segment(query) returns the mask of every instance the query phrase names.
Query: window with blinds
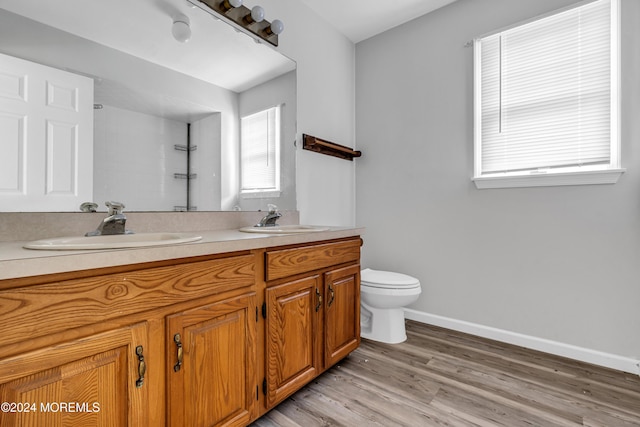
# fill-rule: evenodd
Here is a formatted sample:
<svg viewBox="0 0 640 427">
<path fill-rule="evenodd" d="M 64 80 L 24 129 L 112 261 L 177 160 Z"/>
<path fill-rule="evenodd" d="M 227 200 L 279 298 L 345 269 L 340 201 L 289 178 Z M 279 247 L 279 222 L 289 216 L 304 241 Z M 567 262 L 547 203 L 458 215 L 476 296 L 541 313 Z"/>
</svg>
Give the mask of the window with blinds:
<svg viewBox="0 0 640 427">
<path fill-rule="evenodd" d="M 617 0 L 597 0 L 474 40 L 475 74 L 475 180 L 477 185 L 487 178 L 518 177 L 517 185 L 492 184 L 491 186 L 556 185 L 571 181 L 556 182 L 547 180 L 542 184 L 526 183 L 526 176 L 570 174 L 620 169 L 617 116 L 618 78 L 618 37 Z"/>
<path fill-rule="evenodd" d="M 271 192 L 280 191 L 280 107 L 276 106 L 241 118 L 241 145 L 240 149 L 241 159 L 241 189 L 242 193 Z"/>
</svg>

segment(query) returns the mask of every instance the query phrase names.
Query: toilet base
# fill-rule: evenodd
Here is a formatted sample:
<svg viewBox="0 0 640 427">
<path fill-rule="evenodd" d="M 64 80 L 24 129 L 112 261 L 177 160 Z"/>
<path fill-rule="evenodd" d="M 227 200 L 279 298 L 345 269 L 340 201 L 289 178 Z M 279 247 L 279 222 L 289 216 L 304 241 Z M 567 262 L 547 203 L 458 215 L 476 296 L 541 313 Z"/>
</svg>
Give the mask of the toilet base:
<svg viewBox="0 0 640 427">
<path fill-rule="evenodd" d="M 402 307 L 398 308 L 387 308 L 381 309 L 372 307 L 361 301 L 361 337 L 375 341 L 392 344 L 402 343 L 407 340 L 405 325 L 404 309 Z"/>
</svg>

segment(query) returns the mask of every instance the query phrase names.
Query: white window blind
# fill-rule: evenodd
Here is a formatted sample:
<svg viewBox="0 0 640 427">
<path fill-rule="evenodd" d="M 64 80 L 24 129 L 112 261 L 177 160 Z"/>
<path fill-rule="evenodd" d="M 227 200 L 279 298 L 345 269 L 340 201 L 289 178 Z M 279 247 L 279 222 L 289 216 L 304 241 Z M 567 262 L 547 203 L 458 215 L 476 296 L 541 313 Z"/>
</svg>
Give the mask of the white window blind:
<svg viewBox="0 0 640 427">
<path fill-rule="evenodd" d="M 476 89 L 476 177 L 494 174 L 525 174 L 574 170 L 587 167 L 591 170 L 619 167 L 617 144 L 616 88 L 617 56 L 616 39 L 613 35 L 617 30 L 612 10 L 612 0 L 599 0 L 476 40 Z"/>
<path fill-rule="evenodd" d="M 280 107 L 276 106 L 260 112 L 241 118 L 241 191 L 246 192 L 280 191 Z"/>
</svg>

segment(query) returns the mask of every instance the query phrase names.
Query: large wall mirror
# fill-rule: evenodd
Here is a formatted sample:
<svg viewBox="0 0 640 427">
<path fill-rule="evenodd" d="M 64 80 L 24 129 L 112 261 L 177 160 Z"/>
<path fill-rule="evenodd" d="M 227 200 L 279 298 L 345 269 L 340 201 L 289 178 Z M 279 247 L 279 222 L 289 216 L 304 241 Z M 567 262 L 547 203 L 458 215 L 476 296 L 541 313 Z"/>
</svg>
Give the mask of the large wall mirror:
<svg viewBox="0 0 640 427">
<path fill-rule="evenodd" d="M 68 0 L 49 2 L 34 0 L 2 1 L 0 6 L 0 61 L 16 58 L 89 79 L 93 83 L 91 159 L 79 167 L 90 170 L 91 192 L 89 201 L 97 203 L 102 212 L 107 199 L 124 202 L 127 211 L 173 211 L 264 210 L 270 203 L 281 209 L 295 209 L 296 65 L 267 43 L 260 42 L 213 16 L 195 0 L 177 2 L 169 0 L 109 0 Z M 269 190 L 242 189 L 241 118 L 276 108 L 277 112 L 278 177 L 275 187 Z M 3 90 L 13 90 L 12 73 L 0 73 L 0 125 L 9 130 L 0 133 L 0 145 L 4 159 L 5 182 L 21 181 L 25 168 L 40 169 L 51 176 L 48 160 L 28 167 L 19 113 L 13 112 L 1 100 Z M 71 198 L 66 204 L 64 191 L 53 195 L 54 204 L 44 199 L 16 208 L 16 189 L 10 184 L 0 188 L 0 211 L 79 211 L 79 200 Z M 192 35 L 186 44 L 174 39 L 171 32 L 173 17 L 180 12 L 189 16 Z M 41 145 L 52 147 L 46 130 Z"/>
</svg>

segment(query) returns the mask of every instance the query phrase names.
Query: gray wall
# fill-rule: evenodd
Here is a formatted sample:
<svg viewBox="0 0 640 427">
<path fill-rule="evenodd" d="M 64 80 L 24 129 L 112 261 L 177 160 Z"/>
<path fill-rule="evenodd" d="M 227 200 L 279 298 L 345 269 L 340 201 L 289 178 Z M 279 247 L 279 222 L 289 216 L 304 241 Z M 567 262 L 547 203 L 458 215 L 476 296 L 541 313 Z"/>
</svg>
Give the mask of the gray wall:
<svg viewBox="0 0 640 427">
<path fill-rule="evenodd" d="M 472 51 L 465 43 L 482 34 L 573 3 L 575 0 L 460 0 L 455 3 L 356 45 L 356 131 L 358 148 L 364 152 L 356 166 L 356 188 L 357 224 L 366 227 L 362 266 L 403 272 L 421 279 L 424 292 L 412 308 L 428 313 L 631 358 L 640 357 L 640 100 L 640 1 L 622 0 L 622 162 L 627 171 L 615 185 L 477 190 L 471 180 L 473 168 Z"/>
<path fill-rule="evenodd" d="M 346 226 L 355 224 L 355 163 L 302 149 L 302 133 L 309 134 L 348 146 L 353 146 L 355 141 L 355 121 L 354 44 L 300 0 L 261 0 L 259 4 L 269 12 L 268 17 L 278 17 L 286 24 L 286 35 L 280 37 L 278 50 L 297 62 L 297 107 L 296 198 L 301 223 L 306 224 Z"/>
</svg>

